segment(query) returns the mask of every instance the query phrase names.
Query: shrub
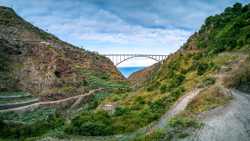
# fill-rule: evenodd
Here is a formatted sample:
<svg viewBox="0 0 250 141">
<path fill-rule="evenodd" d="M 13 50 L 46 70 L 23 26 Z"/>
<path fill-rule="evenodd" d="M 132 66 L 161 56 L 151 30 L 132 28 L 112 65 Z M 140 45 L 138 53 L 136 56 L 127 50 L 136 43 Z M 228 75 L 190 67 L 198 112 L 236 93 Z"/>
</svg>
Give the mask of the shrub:
<svg viewBox="0 0 250 141">
<path fill-rule="evenodd" d="M 43 134 L 44 134 L 50 130 L 63 125 L 64 123 L 64 119 L 58 114 L 53 114 L 48 117 L 47 120 L 43 121 L 38 121 L 31 124 L 15 123 L 9 122 L 5 122 L 1 120 L 0 121 L 0 137 L 7 138 L 13 138 L 18 139 L 30 137 L 40 136 Z"/>
<path fill-rule="evenodd" d="M 162 111 L 166 110 L 165 109 L 165 103 L 164 105 L 165 98 L 164 97 L 162 98 L 157 100 L 152 102 L 152 103 L 149 104 L 151 111 L 157 112 Z"/>
<path fill-rule="evenodd" d="M 152 91 L 156 89 L 160 86 L 160 84 L 157 80 L 157 82 L 151 84 L 150 83 L 148 88 L 147 86 L 147 91 Z"/>
<path fill-rule="evenodd" d="M 198 63 L 197 68 L 197 73 L 198 75 L 202 75 L 206 72 L 208 68 L 208 64 L 202 63 Z"/>
<path fill-rule="evenodd" d="M 199 127 L 199 123 L 195 120 L 189 117 L 185 117 L 180 115 L 175 117 L 174 117 L 170 119 L 168 123 L 169 123 L 170 127 L 178 128 L 182 128 L 195 127 Z"/>
<path fill-rule="evenodd" d="M 129 113 L 129 109 L 125 107 L 116 107 L 115 110 L 114 116 L 121 116 L 125 114 Z"/>
<path fill-rule="evenodd" d="M 109 135 L 113 134 L 112 126 L 111 117 L 107 112 L 103 111 L 97 111 L 96 113 L 92 112 L 85 112 L 73 119 L 71 124 L 66 127 L 65 132 L 72 134 L 76 134 L 88 136 L 102 136 Z"/>
<path fill-rule="evenodd" d="M 177 88 L 172 91 L 171 92 L 171 96 L 176 100 L 183 94 L 184 90 L 184 88 L 183 87 L 179 87 Z"/>
<path fill-rule="evenodd" d="M 136 102 L 141 105 L 145 104 L 145 101 L 143 97 L 142 96 L 138 96 L 137 98 L 136 96 Z"/>
<path fill-rule="evenodd" d="M 167 89 L 166 85 L 164 83 L 162 86 L 161 84 L 160 91 L 161 93 L 165 93 Z"/>
<path fill-rule="evenodd" d="M 142 125 L 146 125 L 151 122 L 158 119 L 160 116 L 162 114 L 156 111 L 152 111 L 148 106 L 146 107 L 141 111 L 139 112 L 139 116 L 138 114 L 141 124 Z"/>
<path fill-rule="evenodd" d="M 131 141 L 157 141 L 166 140 L 165 135 L 166 137 L 166 133 L 164 131 L 157 129 L 159 130 L 153 131 L 153 132 L 149 134 L 145 134 L 138 136 L 134 139 Z"/>
<path fill-rule="evenodd" d="M 205 80 L 203 80 L 202 84 L 203 82 L 203 86 L 208 86 L 214 84 L 216 82 L 216 78 L 212 77 L 210 77 L 206 78 Z"/>
</svg>

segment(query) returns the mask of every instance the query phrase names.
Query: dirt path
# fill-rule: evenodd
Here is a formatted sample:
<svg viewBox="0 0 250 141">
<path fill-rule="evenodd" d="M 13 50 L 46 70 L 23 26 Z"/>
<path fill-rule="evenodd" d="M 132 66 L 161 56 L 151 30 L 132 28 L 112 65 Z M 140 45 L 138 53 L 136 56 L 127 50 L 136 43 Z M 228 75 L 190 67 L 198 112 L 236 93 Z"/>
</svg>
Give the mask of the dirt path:
<svg viewBox="0 0 250 141">
<path fill-rule="evenodd" d="M 250 141 L 250 95 L 240 92 L 236 90 L 232 90 L 232 93 L 234 97 L 234 99 L 229 105 L 224 108 L 218 109 L 211 111 L 204 116 L 206 117 L 203 122 L 205 123 L 205 124 L 203 128 L 195 133 L 191 136 L 183 140 L 184 141 Z"/>
<path fill-rule="evenodd" d="M 86 99 L 93 95 L 95 93 L 102 90 L 101 88 L 97 88 L 99 89 L 95 89 L 88 92 L 87 94 L 79 95 L 67 98 L 55 101 L 39 102 L 25 106 L 23 106 L 15 108 L 8 109 L 2 110 L 0 110 L 0 114 L 2 112 L 8 112 L 12 111 L 17 112 L 22 112 L 31 111 L 39 107 L 48 107 L 63 108 L 68 107 L 68 106 L 73 104 L 79 99 L 83 100 L 83 99 L 87 98 Z"/>
<path fill-rule="evenodd" d="M 155 124 L 153 128 L 161 128 L 165 127 L 167 123 L 166 121 L 183 111 L 184 111 L 187 106 L 192 100 L 192 99 L 198 95 L 201 89 L 196 89 L 186 94 L 178 100 L 174 106 L 160 118 L 160 120 Z"/>
</svg>

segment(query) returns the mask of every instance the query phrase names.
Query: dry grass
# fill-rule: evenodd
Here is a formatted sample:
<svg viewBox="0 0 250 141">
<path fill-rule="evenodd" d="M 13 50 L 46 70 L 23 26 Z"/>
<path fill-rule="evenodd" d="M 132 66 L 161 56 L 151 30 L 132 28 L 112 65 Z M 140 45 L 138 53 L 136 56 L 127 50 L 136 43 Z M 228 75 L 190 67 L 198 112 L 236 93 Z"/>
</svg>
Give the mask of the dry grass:
<svg viewBox="0 0 250 141">
<path fill-rule="evenodd" d="M 207 111 L 215 108 L 226 104 L 230 99 L 231 101 L 232 97 L 224 92 L 221 87 L 214 85 L 201 91 L 199 95 L 192 100 L 187 107 L 187 112 L 189 112 L 193 114 L 199 114 L 199 113 Z"/>
<path fill-rule="evenodd" d="M 250 77 L 250 60 L 249 58 L 244 60 L 243 60 L 239 62 L 237 66 L 234 66 L 232 71 L 227 74 L 222 80 L 222 83 L 224 86 L 229 88 L 236 87 L 241 84 L 244 80 L 245 79 Z"/>
</svg>

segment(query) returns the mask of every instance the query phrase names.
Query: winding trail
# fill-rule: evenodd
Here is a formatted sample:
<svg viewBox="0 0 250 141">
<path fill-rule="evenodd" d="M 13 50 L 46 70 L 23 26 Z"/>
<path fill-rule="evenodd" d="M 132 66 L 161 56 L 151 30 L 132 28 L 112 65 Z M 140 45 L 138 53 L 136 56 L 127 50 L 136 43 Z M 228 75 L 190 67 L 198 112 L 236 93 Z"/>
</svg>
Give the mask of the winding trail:
<svg viewBox="0 0 250 141">
<path fill-rule="evenodd" d="M 181 112 L 185 110 L 187 106 L 193 99 L 194 98 L 200 93 L 201 89 L 195 89 L 191 91 L 186 94 L 177 101 L 168 112 L 166 112 L 154 126 L 153 128 L 155 129 L 158 128 L 162 128 L 166 126 L 167 124 L 167 122 L 165 122 Z"/>
<path fill-rule="evenodd" d="M 203 116 L 205 117 L 203 121 L 205 124 L 203 128 L 197 131 L 191 136 L 182 140 L 183 141 L 250 141 L 250 95 L 247 94 L 236 90 L 232 90 L 232 94 L 234 98 L 233 100 L 230 104 L 223 108 L 218 108 L 207 113 Z"/>
</svg>

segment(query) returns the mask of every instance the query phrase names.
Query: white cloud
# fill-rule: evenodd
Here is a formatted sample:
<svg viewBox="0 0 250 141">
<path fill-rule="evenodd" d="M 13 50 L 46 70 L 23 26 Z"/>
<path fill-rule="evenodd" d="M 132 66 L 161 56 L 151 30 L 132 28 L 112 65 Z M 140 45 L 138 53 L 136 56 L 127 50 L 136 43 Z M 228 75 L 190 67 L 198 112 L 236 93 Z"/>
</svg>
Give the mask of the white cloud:
<svg viewBox="0 0 250 141">
<path fill-rule="evenodd" d="M 101 53 L 121 53 L 168 54 L 177 50 L 187 39 L 191 34 L 199 28 L 206 17 L 221 11 L 227 6 L 232 5 L 235 1 L 247 2 L 247 0 L 224 0 L 218 1 L 214 0 L 210 1 L 196 0 L 178 0 L 174 1 L 158 0 L 145 0 L 141 1 L 129 0 L 107 0 L 103 1 L 99 0 L 62 0 L 58 1 L 54 0 L 44 0 L 40 1 L 32 0 L 0 0 L 0 5 L 5 5 L 13 7 L 20 15 L 37 26 L 56 35 L 61 39 L 79 46 L 84 46 L 87 50 L 97 51 Z M 151 60 L 139 59 L 134 59 L 120 64 L 125 66 L 132 65 L 146 66 L 155 63 Z"/>
</svg>

